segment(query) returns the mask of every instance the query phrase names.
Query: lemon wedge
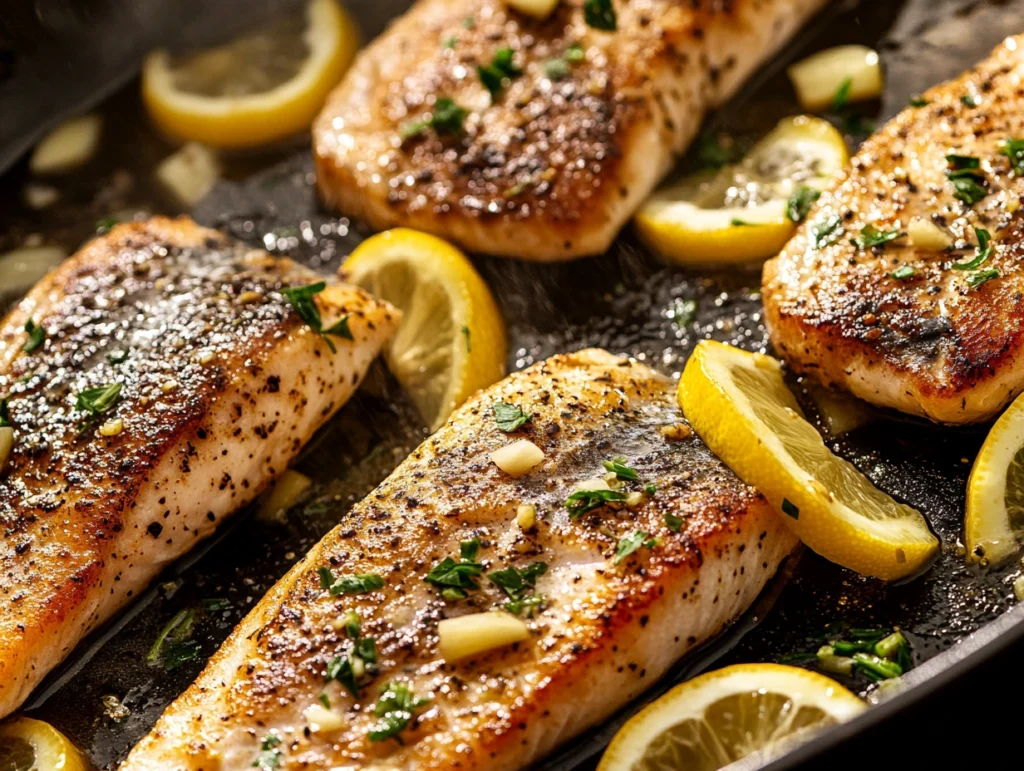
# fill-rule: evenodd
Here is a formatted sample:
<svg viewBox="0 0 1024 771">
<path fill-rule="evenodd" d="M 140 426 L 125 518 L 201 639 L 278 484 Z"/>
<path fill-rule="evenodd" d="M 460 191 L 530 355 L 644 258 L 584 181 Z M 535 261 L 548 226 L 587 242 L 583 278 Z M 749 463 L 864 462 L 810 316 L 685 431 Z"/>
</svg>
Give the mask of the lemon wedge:
<svg viewBox="0 0 1024 771">
<path fill-rule="evenodd" d="M 354 250 L 343 267 L 350 280 L 399 308 L 404 316 L 386 355 L 390 370 L 408 391 L 426 423 L 435 431 L 446 421 L 452 411 L 476 391 L 504 378 L 508 350 L 504 324 L 491 292 L 468 258 L 454 246 L 436 237 L 410 229 L 398 228 L 371 237 Z"/>
<path fill-rule="evenodd" d="M 66 737 L 50 725 L 41 721 L 23 717 L 14 719 L 0 725 L 0 767 L 6 771 L 86 771 L 87 767 L 82 756 Z"/>
<path fill-rule="evenodd" d="M 178 58 L 161 49 L 152 53 L 145 60 L 142 73 L 142 96 L 150 117 L 160 131 L 177 140 L 198 142 L 217 148 L 247 148 L 263 145 L 307 130 L 334 85 L 341 79 L 358 49 L 359 34 L 353 20 L 335 0 L 310 0 L 304 14 L 292 14 L 269 24 L 259 31 L 212 49 Z"/>
<path fill-rule="evenodd" d="M 1017 552 L 1024 537 L 1024 397 L 1018 397 L 993 425 L 973 465 L 968 485 L 965 524 L 965 543 L 969 559 L 988 565 L 995 565 Z"/>
<path fill-rule="evenodd" d="M 832 453 L 803 414 L 783 379 L 781 364 L 772 357 L 751 353 L 714 341 L 701 341 L 686 364 L 679 386 L 679 403 L 690 424 L 707 445 L 743 480 L 759 490 L 805 544 L 827 559 L 865 575 L 892 580 L 919 573 L 936 553 L 939 543 L 919 511 L 897 502 L 875 486 L 850 463 Z"/>
<path fill-rule="evenodd" d="M 807 115 L 782 120 L 740 163 L 726 167 L 714 174 L 700 174 L 657 192 L 641 207 L 634 220 L 638 234 L 649 246 L 671 263 L 687 266 L 747 262 L 772 257 L 786 244 L 809 207 L 837 172 L 847 165 L 849 157 L 842 135 L 826 121 Z"/>
<path fill-rule="evenodd" d="M 728 667 L 702 675 L 673 689 L 633 717 L 616 735 L 600 761 L 597 771 L 662 771 L 667 768 L 682 771 L 714 771 L 753 753 L 778 745 L 788 747 L 799 740 L 808 738 L 815 732 L 851 719 L 864 711 L 866 705 L 852 693 L 826 677 L 803 669 L 773 664 L 748 664 Z"/>
</svg>

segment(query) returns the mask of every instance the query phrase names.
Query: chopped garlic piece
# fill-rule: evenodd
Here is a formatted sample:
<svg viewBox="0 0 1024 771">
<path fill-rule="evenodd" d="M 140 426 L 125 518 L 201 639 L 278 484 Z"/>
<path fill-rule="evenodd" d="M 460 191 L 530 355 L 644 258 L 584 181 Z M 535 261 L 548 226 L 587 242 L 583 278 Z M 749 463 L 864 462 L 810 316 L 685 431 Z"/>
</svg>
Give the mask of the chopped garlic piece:
<svg viewBox="0 0 1024 771">
<path fill-rule="evenodd" d="M 438 649 L 441 656 L 448 662 L 466 658 L 483 652 L 527 639 L 529 635 L 528 626 L 521 620 L 503 611 L 490 611 L 441 620 L 438 625 Z"/>
<path fill-rule="evenodd" d="M 3 473 L 10 458 L 11 452 L 13 448 L 14 440 L 14 429 L 10 426 L 0 427 L 0 473 Z"/>
<path fill-rule="evenodd" d="M 505 5 L 515 10 L 538 19 L 544 19 L 551 15 L 558 5 L 560 0 L 505 0 Z"/>
<path fill-rule="evenodd" d="M 30 171 L 35 174 L 48 174 L 64 172 L 80 166 L 90 160 L 97 150 L 102 130 L 102 117 L 97 114 L 91 114 L 69 120 L 55 128 L 37 145 L 29 161 Z"/>
<path fill-rule="evenodd" d="M 916 248 L 928 251 L 941 251 L 951 246 L 953 242 L 949 234 L 929 219 L 918 217 L 914 217 L 908 225 L 907 232 L 910 243 Z"/>
<path fill-rule="evenodd" d="M 274 520 L 278 519 L 298 501 L 312 483 L 311 479 L 300 473 L 291 469 L 286 469 L 277 479 L 261 505 L 258 516 L 265 520 L 269 519 Z"/>
<path fill-rule="evenodd" d="M 167 192 L 182 206 L 190 208 L 200 201 L 214 186 L 221 174 L 221 166 L 217 153 L 210 148 L 197 143 L 189 143 L 160 163 L 155 172 L 156 179 Z"/>
<path fill-rule="evenodd" d="M 121 434 L 124 428 L 124 424 L 122 418 L 115 418 L 104 423 L 99 429 L 100 436 L 111 437 Z"/>
<path fill-rule="evenodd" d="M 59 191 L 54 187 L 47 185 L 30 184 L 25 186 L 22 192 L 24 201 L 28 207 L 34 210 L 42 210 L 56 203 L 60 197 Z"/>
<path fill-rule="evenodd" d="M 533 529 L 536 523 L 537 507 L 532 504 L 522 504 L 518 506 L 516 520 L 518 525 L 522 530 L 527 531 Z"/>
<path fill-rule="evenodd" d="M 545 456 L 542 450 L 530 440 L 520 439 L 502 447 L 491 453 L 490 458 L 500 469 L 514 477 L 523 476 L 542 462 Z"/>
<path fill-rule="evenodd" d="M 787 71 L 802 107 L 809 111 L 817 111 L 831 106 L 839 90 L 849 81 L 846 102 L 862 101 L 879 97 L 883 90 L 883 78 L 878 52 L 861 45 L 844 45 L 821 51 L 810 56 L 789 67 Z"/>
<path fill-rule="evenodd" d="M 683 440 L 692 436 L 692 429 L 687 425 L 683 423 L 677 423 L 670 425 L 660 427 L 659 432 L 665 439 L 673 441 Z"/>
<path fill-rule="evenodd" d="M 344 718 L 338 713 L 332 710 L 326 708 L 319 704 L 314 704 L 304 710 L 303 714 L 312 732 L 332 732 L 340 730 L 344 727 L 345 723 Z"/>
<path fill-rule="evenodd" d="M 634 510 L 640 507 L 646 499 L 646 497 L 643 493 L 634 491 L 627 494 L 625 501 L 626 507 L 631 510 Z"/>
</svg>

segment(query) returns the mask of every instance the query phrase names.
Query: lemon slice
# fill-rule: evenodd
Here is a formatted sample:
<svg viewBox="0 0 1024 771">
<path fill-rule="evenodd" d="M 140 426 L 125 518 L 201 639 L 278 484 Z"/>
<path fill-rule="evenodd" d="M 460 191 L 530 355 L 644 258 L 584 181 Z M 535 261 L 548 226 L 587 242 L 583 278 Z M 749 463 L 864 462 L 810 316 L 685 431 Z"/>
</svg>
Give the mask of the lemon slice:
<svg viewBox="0 0 1024 771">
<path fill-rule="evenodd" d="M 815 732 L 851 719 L 863 711 L 867 706 L 852 693 L 826 677 L 803 669 L 773 664 L 748 664 L 728 667 L 700 676 L 673 689 L 633 717 L 617 734 L 602 757 L 597 771 L 714 771 L 760 750 L 779 745 L 789 747 L 798 740 L 808 738 Z"/>
<path fill-rule="evenodd" d="M 437 237 L 400 227 L 374 236 L 362 243 L 348 259 L 343 268 L 351 281 L 399 308 L 404 316 L 386 355 L 390 370 L 409 392 L 425 421 L 435 430 L 445 423 L 450 413 L 476 391 L 503 378 L 507 356 L 507 341 L 503 320 L 489 289 L 463 252 Z"/>
<path fill-rule="evenodd" d="M 715 341 L 701 341 L 688 361 L 679 385 L 679 403 L 695 431 L 740 478 L 760 491 L 806 545 L 829 560 L 865 575 L 892 580 L 918 573 L 936 553 L 939 544 L 919 511 L 899 503 L 873 485 L 853 465 L 832 453 L 802 414 L 796 400 L 784 382 L 780 362 L 768 356 L 750 353 Z"/>
<path fill-rule="evenodd" d="M 29 718 L 17 718 L 0 725 L 0 770 L 9 771 L 86 771 L 86 765 L 81 755 L 68 739 L 47 723 Z"/>
<path fill-rule="evenodd" d="M 790 216 L 790 199 L 796 194 L 809 204 L 839 170 L 847 165 L 849 157 L 842 135 L 826 121 L 807 115 L 782 120 L 740 163 L 724 168 L 716 174 L 699 174 L 679 184 L 657 192 L 644 204 L 635 217 L 635 226 L 641 238 L 670 262 L 682 265 L 747 262 L 767 258 L 777 253 L 794 233 L 799 216 Z"/>
<path fill-rule="evenodd" d="M 358 33 L 354 22 L 335 0 L 309 0 L 305 14 L 293 14 L 266 25 L 261 30 L 215 48 L 178 59 L 162 49 L 151 53 L 145 61 L 142 73 L 142 95 L 148 111 L 157 128 L 176 140 L 198 142 L 218 148 L 247 148 L 263 145 L 308 129 L 332 87 L 340 80 L 358 48 Z"/>
<path fill-rule="evenodd" d="M 1024 537 L 1024 397 L 1018 397 L 993 425 L 974 463 L 968 484 L 965 525 L 965 543 L 969 558 L 987 565 L 994 565 L 1017 552 Z"/>
</svg>

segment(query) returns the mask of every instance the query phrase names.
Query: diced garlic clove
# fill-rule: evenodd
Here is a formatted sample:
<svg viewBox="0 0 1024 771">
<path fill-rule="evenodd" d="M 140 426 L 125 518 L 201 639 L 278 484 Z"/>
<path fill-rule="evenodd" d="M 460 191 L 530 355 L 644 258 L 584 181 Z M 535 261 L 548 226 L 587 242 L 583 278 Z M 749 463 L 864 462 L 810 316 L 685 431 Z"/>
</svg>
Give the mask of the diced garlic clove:
<svg viewBox="0 0 1024 771">
<path fill-rule="evenodd" d="M 525 531 L 529 531 L 535 527 L 536 521 L 537 509 L 535 505 L 531 504 L 522 504 L 518 506 L 516 519 L 518 527 Z"/>
<path fill-rule="evenodd" d="M 910 244 L 916 248 L 928 251 L 941 251 L 950 247 L 953 241 L 950 235 L 944 230 L 930 220 L 922 217 L 913 217 L 908 225 L 907 231 Z"/>
<path fill-rule="evenodd" d="M 574 491 L 610 490 L 611 489 L 607 482 L 602 478 L 598 478 L 596 479 L 591 479 L 580 482 L 574 487 Z"/>
<path fill-rule="evenodd" d="M 190 208 L 200 201 L 213 187 L 221 175 L 221 164 L 215 151 L 204 145 L 196 143 L 189 143 L 165 159 L 157 168 L 155 174 L 157 180 L 166 191 L 182 206 Z"/>
<path fill-rule="evenodd" d="M 342 715 L 319 704 L 314 704 L 304 710 L 303 714 L 308 724 L 311 731 L 315 733 L 322 732 L 335 732 L 340 730 L 345 726 L 345 721 Z"/>
<path fill-rule="evenodd" d="M 525 640 L 529 637 L 528 626 L 521 620 L 503 611 L 490 611 L 441 620 L 438 625 L 438 653 L 447 661 L 455 661 L 494 649 Z"/>
<path fill-rule="evenodd" d="M 35 174 L 53 174 L 68 171 L 84 164 L 92 158 L 98 147 L 102 129 L 102 116 L 95 114 L 91 114 L 69 120 L 55 128 L 37 145 L 29 161 L 30 171 Z"/>
<path fill-rule="evenodd" d="M 544 19 L 551 15 L 561 0 L 504 0 L 507 6 L 519 12 L 538 19 Z"/>
<path fill-rule="evenodd" d="M 850 85 L 846 98 L 847 102 L 862 101 L 879 97 L 883 90 L 883 77 L 878 52 L 863 45 L 844 45 L 818 52 L 789 67 L 787 71 L 802 107 L 809 111 L 818 111 L 830 106 L 845 82 L 849 79 Z"/>
<path fill-rule="evenodd" d="M 514 477 L 523 476 L 541 463 L 545 457 L 543 451 L 531 441 L 524 439 L 520 439 L 502 447 L 491 453 L 490 458 L 501 470 Z"/>
<path fill-rule="evenodd" d="M 259 510 L 258 517 L 265 520 L 277 520 L 300 499 L 303 494 L 312 483 L 311 479 L 296 471 L 287 468 L 279 477 L 264 500 Z"/>
</svg>

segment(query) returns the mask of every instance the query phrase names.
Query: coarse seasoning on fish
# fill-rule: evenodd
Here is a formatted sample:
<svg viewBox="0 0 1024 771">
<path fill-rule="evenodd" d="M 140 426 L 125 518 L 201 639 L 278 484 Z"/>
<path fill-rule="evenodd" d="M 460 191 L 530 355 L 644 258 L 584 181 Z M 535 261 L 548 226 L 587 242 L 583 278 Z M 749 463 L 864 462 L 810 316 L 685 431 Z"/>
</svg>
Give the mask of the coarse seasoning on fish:
<svg viewBox="0 0 1024 771">
<path fill-rule="evenodd" d="M 471 399 L 283 578 L 236 629 L 193 685 L 168 710 L 121 767 L 121 771 L 210 771 L 263 765 L 282 769 L 517 769 L 527 767 L 561 742 L 599 721 L 652 685 L 681 655 L 716 634 L 747 608 L 797 542 L 759 493 L 739 481 L 688 429 L 676 404 L 674 383 L 646 367 L 596 349 L 560 355 L 513 375 Z M 444 659 L 443 621 L 496 610 L 503 625 L 526 624 L 518 642 L 455 660 Z M 493 463 L 491 453 L 518 440 L 530 440 L 544 456 L 528 474 L 514 478 Z"/>
<path fill-rule="evenodd" d="M 562 0 L 546 20 L 533 19 L 506 6 L 502 0 L 420 0 L 361 54 L 314 124 L 313 137 L 319 189 L 326 203 L 377 228 L 404 225 L 441 235 L 473 251 L 539 261 L 562 260 L 605 251 L 617 233 L 694 138 L 706 113 L 721 105 L 826 2 L 819 0 L 614 0 L 601 12 L 602 3 Z"/>
<path fill-rule="evenodd" d="M 301 318 L 283 293 L 323 279 L 301 266 L 237 244 L 186 219 L 157 219 L 119 226 L 89 244 L 43 279 L 0 325 L 0 414 L 14 429 L 14 447 L 0 479 L 0 717 L 16 709 L 34 687 L 82 639 L 143 588 L 164 567 L 211 533 L 220 521 L 256 496 L 286 465 L 316 428 L 344 404 L 397 324 L 396 311 L 354 287 L 330 283 L 316 297 L 326 339 Z"/>
<path fill-rule="evenodd" d="M 763 269 L 763 294 L 767 324 L 774 345 L 794 369 L 870 402 L 952 425 L 990 420 L 1024 388 L 1024 222 L 1019 199 L 1024 191 L 1024 37 L 1010 37 L 985 61 L 956 79 L 933 88 L 862 145 L 848 171 L 819 202 L 790 244 Z"/>
</svg>

